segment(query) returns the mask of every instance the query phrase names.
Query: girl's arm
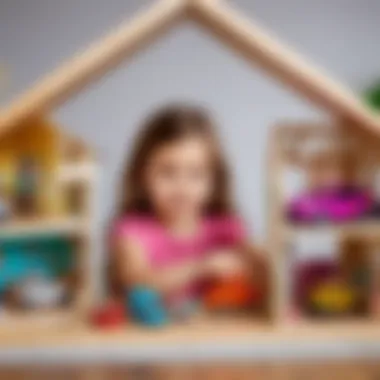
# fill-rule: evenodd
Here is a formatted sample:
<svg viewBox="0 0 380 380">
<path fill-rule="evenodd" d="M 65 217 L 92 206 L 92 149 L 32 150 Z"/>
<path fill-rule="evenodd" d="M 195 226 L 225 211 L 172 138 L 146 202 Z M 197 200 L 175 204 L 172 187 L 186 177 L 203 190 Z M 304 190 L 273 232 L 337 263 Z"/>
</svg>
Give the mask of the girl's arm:
<svg viewBox="0 0 380 380">
<path fill-rule="evenodd" d="M 164 295 L 181 288 L 199 279 L 210 278 L 230 277 L 245 271 L 244 265 L 235 254 L 231 254 L 231 250 L 218 251 L 211 253 L 203 260 L 192 260 L 163 269 L 155 269 L 151 268 L 148 262 L 142 245 L 130 238 L 122 238 L 117 243 L 116 262 L 119 274 L 119 279 L 123 286 L 145 285 L 152 287 Z"/>
<path fill-rule="evenodd" d="M 129 238 L 122 238 L 117 242 L 116 256 L 117 266 L 119 274 L 119 279 L 123 286 L 145 285 L 153 288 L 163 294 L 167 294 L 188 284 L 201 277 L 203 273 L 203 267 L 202 263 L 194 261 L 190 261 L 165 269 L 155 269 L 150 266 L 146 258 L 146 254 L 142 246 L 139 242 Z"/>
</svg>

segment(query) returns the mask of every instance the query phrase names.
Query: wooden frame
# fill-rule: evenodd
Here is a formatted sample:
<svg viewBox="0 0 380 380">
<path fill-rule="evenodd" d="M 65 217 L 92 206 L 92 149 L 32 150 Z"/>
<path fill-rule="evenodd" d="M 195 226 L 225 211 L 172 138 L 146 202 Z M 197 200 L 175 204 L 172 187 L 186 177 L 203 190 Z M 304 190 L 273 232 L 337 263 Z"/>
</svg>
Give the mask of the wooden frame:
<svg viewBox="0 0 380 380">
<path fill-rule="evenodd" d="M 303 59 L 291 49 L 281 43 L 262 28 L 245 17 L 222 0 L 159 0 L 146 11 L 127 21 L 108 35 L 52 72 L 0 111 L 0 138 L 13 129 L 23 126 L 36 117 L 45 116 L 90 84 L 150 43 L 180 21 L 190 19 L 220 39 L 223 43 L 246 59 L 249 64 L 257 65 L 324 111 L 328 112 L 334 120 L 345 120 L 344 126 L 350 131 L 367 137 L 380 134 L 380 120 L 364 107 L 352 92 Z M 79 231 L 82 239 L 82 259 L 81 270 L 85 275 L 81 296 L 77 299 L 81 315 L 87 312 L 93 301 L 90 273 L 92 236 L 90 227 L 94 209 L 91 199 L 95 190 L 96 168 L 94 157 L 85 144 L 67 136 L 61 136 L 62 161 L 57 173 L 57 190 L 67 183 L 80 182 L 86 184 L 86 200 L 88 207 L 79 218 L 58 218 L 31 223 L 6 226 L 0 230 L 0 234 L 12 234 L 50 230 L 70 233 Z M 281 190 L 282 156 L 279 148 L 280 130 L 276 130 L 271 138 L 268 161 L 269 212 L 268 247 L 271 255 L 273 296 L 272 314 L 277 325 L 283 325 L 285 321 L 286 295 L 283 290 L 283 245 L 299 231 L 283 222 L 281 215 L 283 196 Z M 341 235 L 349 234 L 353 231 L 374 236 L 380 232 L 378 225 L 362 225 L 336 228 Z M 226 329 L 229 334 L 245 335 L 249 325 L 243 325 L 243 332 L 230 326 Z M 75 332 L 64 336 L 71 337 L 89 336 L 88 330 L 82 326 L 82 333 Z M 273 336 L 279 336 L 273 326 L 270 330 L 258 328 L 258 334 L 271 332 Z M 70 151 L 79 154 L 72 160 L 67 160 L 67 156 L 73 156 Z M 101 342 L 103 338 L 99 336 L 93 342 Z M 162 341 L 161 335 L 156 333 L 157 340 Z M 138 332 L 134 335 L 140 338 L 142 333 Z M 57 342 L 64 338 L 60 335 Z M 306 328 L 310 332 L 314 328 Z"/>
</svg>

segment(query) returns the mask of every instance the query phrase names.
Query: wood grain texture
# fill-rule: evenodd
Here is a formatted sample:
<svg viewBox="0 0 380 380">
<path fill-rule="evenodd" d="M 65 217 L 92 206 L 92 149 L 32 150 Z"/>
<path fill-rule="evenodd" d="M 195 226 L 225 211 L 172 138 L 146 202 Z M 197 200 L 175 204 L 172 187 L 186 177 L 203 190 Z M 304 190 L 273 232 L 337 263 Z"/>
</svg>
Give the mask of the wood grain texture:
<svg viewBox="0 0 380 380">
<path fill-rule="evenodd" d="M 323 379 L 334 380 L 376 380 L 380 378 L 380 363 L 373 361 L 363 361 L 351 362 L 345 361 L 333 362 L 290 363 L 281 363 L 277 364 L 269 363 L 247 364 L 216 363 L 204 365 L 193 364 L 157 366 L 147 364 L 143 365 L 115 366 L 100 365 L 91 367 L 87 366 L 79 367 L 28 367 L 0 369 L 0 379 L 13 380 L 48 380 L 52 379 L 59 380 L 71 379 L 76 380 L 191 380 L 251 380 L 255 379 L 276 380 L 319 380 Z"/>
<path fill-rule="evenodd" d="M 88 321 L 83 321 L 81 325 L 76 321 L 70 325 L 57 329 L 56 327 L 36 328 L 32 325 L 21 334 L 17 331 L 2 331 L 0 342 L 0 348 L 25 348 L 70 347 L 74 346 L 84 348 L 89 347 L 96 348 L 109 346 L 126 345 L 130 346 L 139 345 L 164 346 L 169 347 L 173 345 L 186 344 L 195 346 L 212 342 L 216 344 L 279 344 L 320 342 L 327 343 L 345 341 L 349 344 L 359 344 L 378 343 L 380 339 L 380 321 L 362 320 L 349 320 L 344 322 L 332 321 L 301 321 L 296 324 L 276 326 L 267 322 L 254 320 L 250 317 L 242 318 L 225 318 L 218 320 L 214 318 L 197 320 L 192 323 L 172 325 L 162 329 L 152 330 L 137 326 L 131 325 L 111 330 L 102 330 L 88 325 Z"/>
</svg>

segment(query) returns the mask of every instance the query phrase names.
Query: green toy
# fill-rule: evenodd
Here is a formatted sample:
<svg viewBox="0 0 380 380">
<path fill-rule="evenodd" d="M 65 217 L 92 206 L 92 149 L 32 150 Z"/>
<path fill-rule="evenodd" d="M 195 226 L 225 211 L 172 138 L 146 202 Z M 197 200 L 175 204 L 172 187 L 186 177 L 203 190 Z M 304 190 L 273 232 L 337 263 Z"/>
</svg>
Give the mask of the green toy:
<svg viewBox="0 0 380 380">
<path fill-rule="evenodd" d="M 379 80 L 364 93 L 364 97 L 365 103 L 369 105 L 369 107 L 378 112 L 380 112 L 380 80 Z"/>
</svg>

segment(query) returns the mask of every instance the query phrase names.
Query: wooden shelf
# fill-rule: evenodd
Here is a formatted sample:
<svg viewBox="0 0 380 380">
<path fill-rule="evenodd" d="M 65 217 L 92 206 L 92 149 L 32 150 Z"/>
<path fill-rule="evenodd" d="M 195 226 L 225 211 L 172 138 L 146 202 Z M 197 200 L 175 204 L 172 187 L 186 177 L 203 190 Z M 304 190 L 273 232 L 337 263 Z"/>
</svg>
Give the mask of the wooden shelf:
<svg viewBox="0 0 380 380">
<path fill-rule="evenodd" d="M 86 231 L 86 225 L 84 220 L 80 218 L 75 218 L 69 217 L 65 218 L 43 218 L 12 221 L 10 222 L 0 223 L 0 238 L 16 237 L 31 236 L 43 234 L 52 234 L 56 233 L 68 235 L 76 235 Z"/>
<path fill-rule="evenodd" d="M 95 179 L 97 174 L 97 165 L 91 162 L 82 162 L 78 163 L 68 163 L 61 166 L 58 171 L 58 181 L 63 183 L 80 182 L 89 182 Z"/>
<path fill-rule="evenodd" d="M 367 221 L 363 221 L 341 224 L 330 224 L 302 225 L 292 224 L 287 222 L 285 225 L 285 234 L 287 238 L 294 238 L 301 234 L 317 234 L 330 233 L 348 236 L 361 236 L 370 239 L 380 239 L 380 220 L 369 220 Z"/>
<path fill-rule="evenodd" d="M 307 333 L 318 333 L 345 336 L 355 336 L 359 337 L 363 333 L 368 339 L 373 333 L 379 342 L 380 338 L 380 321 L 370 317 L 362 318 L 351 318 L 340 320 L 321 320 L 305 319 L 289 324 L 284 325 L 284 330 L 289 330 L 296 331 L 300 334 Z"/>
<path fill-rule="evenodd" d="M 318 323 L 304 322 L 300 324 L 281 326 L 274 326 L 267 322 L 255 320 L 251 318 L 238 318 L 232 317 L 219 320 L 212 319 L 200 320 L 189 323 L 174 325 L 158 329 L 151 329 L 130 325 L 114 329 L 101 329 L 90 326 L 84 322 L 71 324 L 61 329 L 48 329 L 43 333 L 30 326 L 29 334 L 5 334 L 0 341 L 0 347 L 54 347 L 64 346 L 99 347 L 121 345 L 125 344 L 133 346 L 142 344 L 163 346 L 173 344 L 199 344 L 266 343 L 313 342 L 318 341 L 325 342 L 348 341 L 365 343 L 367 342 L 380 342 L 380 324 L 365 321 L 351 322 Z"/>
<path fill-rule="evenodd" d="M 73 324 L 76 316 L 75 311 L 71 308 L 66 309 L 51 310 L 39 311 L 21 311 L 17 312 L 5 310 L 0 311 L 0 334 L 12 334 L 23 335 L 33 329 L 40 330 L 53 328 L 58 329 L 65 326 L 67 327 Z"/>
</svg>

